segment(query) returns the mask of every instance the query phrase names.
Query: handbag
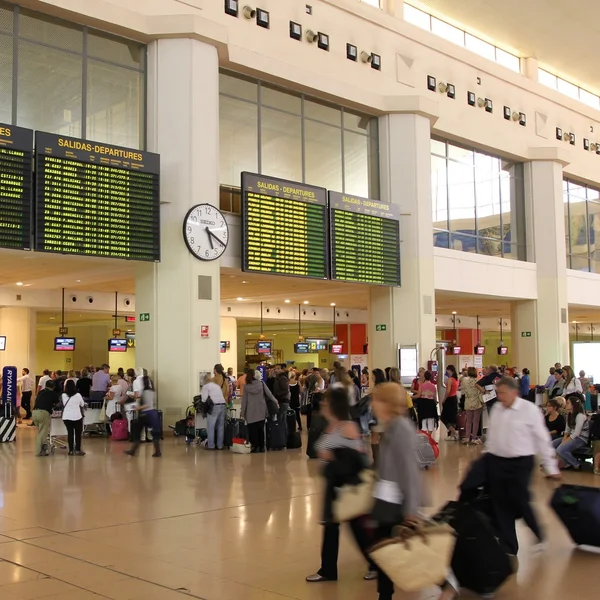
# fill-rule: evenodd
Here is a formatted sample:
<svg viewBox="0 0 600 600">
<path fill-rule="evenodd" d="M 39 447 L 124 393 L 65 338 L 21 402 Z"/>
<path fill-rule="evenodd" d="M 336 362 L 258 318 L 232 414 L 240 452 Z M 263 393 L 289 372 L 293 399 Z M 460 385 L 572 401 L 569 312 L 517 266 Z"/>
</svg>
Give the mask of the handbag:
<svg viewBox="0 0 600 600">
<path fill-rule="evenodd" d="M 376 476 L 374 471 L 370 469 L 364 469 L 360 474 L 361 483 L 353 485 L 345 485 L 336 489 L 336 497 L 332 502 L 332 512 L 334 521 L 339 523 L 351 520 L 370 513 L 374 503 L 373 492 Z"/>
<path fill-rule="evenodd" d="M 265 383 L 262 381 L 263 391 L 266 403 L 268 413 L 270 417 L 277 415 L 279 412 L 279 408 L 278 403 L 271 398 L 267 393 L 268 388 L 266 388 Z"/>
<path fill-rule="evenodd" d="M 246 440 L 239 438 L 233 438 L 233 443 L 231 447 L 231 452 L 239 454 L 251 454 L 251 447 L 250 443 L 246 442 Z"/>
<path fill-rule="evenodd" d="M 398 587 L 407 592 L 417 591 L 433 586 L 441 584 L 447 577 L 454 549 L 456 539 L 454 530 L 448 525 L 444 523 L 431 523 L 427 522 L 413 529 L 404 526 L 396 527 L 392 532 L 392 537 L 377 544 L 367 552 L 373 560 Z"/>
</svg>

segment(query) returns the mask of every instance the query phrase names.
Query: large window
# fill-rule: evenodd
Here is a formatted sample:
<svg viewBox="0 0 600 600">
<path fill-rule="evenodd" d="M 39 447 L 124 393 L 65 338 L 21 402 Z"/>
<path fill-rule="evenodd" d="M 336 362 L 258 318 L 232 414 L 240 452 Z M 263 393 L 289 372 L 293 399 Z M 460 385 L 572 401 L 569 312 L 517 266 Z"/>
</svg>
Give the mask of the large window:
<svg viewBox="0 0 600 600">
<path fill-rule="evenodd" d="M 524 191 L 522 165 L 443 141 L 432 140 L 432 203 L 435 246 L 498 257 L 526 260 L 524 238 Z"/>
<path fill-rule="evenodd" d="M 0 121 L 39 130 L 134 148 L 145 148 L 145 46 L 137 42 L 119 38 L 5 3 L 0 0 Z"/>
<path fill-rule="evenodd" d="M 546 86 L 556 90 L 561 93 L 581 102 L 600 111 L 600 96 L 596 95 L 565 80 L 553 74 L 546 70 L 540 68 L 538 71 L 538 78 L 539 82 Z"/>
<path fill-rule="evenodd" d="M 377 119 L 324 103 L 309 97 L 273 87 L 262 82 L 226 73 L 220 73 L 220 159 L 221 209 L 233 212 L 239 212 L 239 202 L 235 196 L 240 184 L 240 172 L 249 171 L 324 187 L 328 189 L 366 197 L 379 198 Z"/>
<path fill-rule="evenodd" d="M 596 189 L 566 179 L 563 183 L 565 218 L 567 267 L 571 269 L 589 272 L 600 273 L 600 191 Z"/>
</svg>

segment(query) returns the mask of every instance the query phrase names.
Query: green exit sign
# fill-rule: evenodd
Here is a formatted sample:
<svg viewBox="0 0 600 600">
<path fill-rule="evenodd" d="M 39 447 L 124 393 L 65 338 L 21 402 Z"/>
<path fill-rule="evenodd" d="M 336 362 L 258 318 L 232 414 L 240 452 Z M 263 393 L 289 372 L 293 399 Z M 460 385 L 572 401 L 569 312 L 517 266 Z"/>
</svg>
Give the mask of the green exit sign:
<svg viewBox="0 0 600 600">
<path fill-rule="evenodd" d="M 149 322 L 150 320 L 150 313 L 140 313 L 140 322 Z"/>
<path fill-rule="evenodd" d="M 387 325 L 385 324 L 379 324 L 377 325 L 376 326 L 376 331 L 386 331 L 387 329 Z"/>
<path fill-rule="evenodd" d="M 524 338 L 528 338 L 532 337 L 532 333 L 528 331 L 523 331 L 525 332 L 521 332 L 521 336 Z"/>
</svg>

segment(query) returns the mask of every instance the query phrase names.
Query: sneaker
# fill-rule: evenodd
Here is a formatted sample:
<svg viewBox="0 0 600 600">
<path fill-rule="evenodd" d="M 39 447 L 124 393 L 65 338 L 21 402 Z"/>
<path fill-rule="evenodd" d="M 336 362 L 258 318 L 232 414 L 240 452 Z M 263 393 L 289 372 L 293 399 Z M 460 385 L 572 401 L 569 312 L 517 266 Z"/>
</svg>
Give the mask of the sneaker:
<svg viewBox="0 0 600 600">
<path fill-rule="evenodd" d="M 472 442 L 477 445 L 482 445 L 483 441 L 479 438 L 476 439 Z"/>
<path fill-rule="evenodd" d="M 378 577 L 378 572 L 375 570 L 369 569 L 365 574 L 363 578 L 363 579 L 367 581 L 371 581 L 377 579 Z"/>
<path fill-rule="evenodd" d="M 337 578 L 331 578 L 325 577 L 317 573 L 306 577 L 306 581 L 312 583 L 320 582 L 337 581 Z"/>
</svg>

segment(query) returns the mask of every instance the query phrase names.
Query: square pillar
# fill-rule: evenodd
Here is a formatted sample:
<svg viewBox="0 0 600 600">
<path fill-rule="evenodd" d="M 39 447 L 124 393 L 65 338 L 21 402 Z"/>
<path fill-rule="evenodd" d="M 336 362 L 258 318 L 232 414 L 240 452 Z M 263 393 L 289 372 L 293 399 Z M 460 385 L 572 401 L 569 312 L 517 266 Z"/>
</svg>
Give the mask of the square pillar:
<svg viewBox="0 0 600 600">
<path fill-rule="evenodd" d="M 400 226 L 401 248 L 401 288 L 371 287 L 370 296 L 369 341 L 369 362 L 371 367 L 383 368 L 397 365 L 397 345 L 418 345 L 420 365 L 426 364 L 429 354 L 436 344 L 432 209 L 431 194 L 431 175 L 430 118 L 419 114 L 406 113 L 386 115 L 380 118 L 379 126 L 381 179 L 381 200 L 401 205 L 402 211 Z M 385 330 L 381 331 L 378 325 L 385 325 Z"/>
<path fill-rule="evenodd" d="M 36 335 L 37 317 L 35 309 L 5 307 L 0 309 L 0 334 L 6 337 L 6 350 L 0 353 L 0 357 L 2 361 L 2 366 L 16 366 L 19 378 L 23 368 L 29 368 L 31 377 L 35 379 L 36 369 Z"/>
</svg>

